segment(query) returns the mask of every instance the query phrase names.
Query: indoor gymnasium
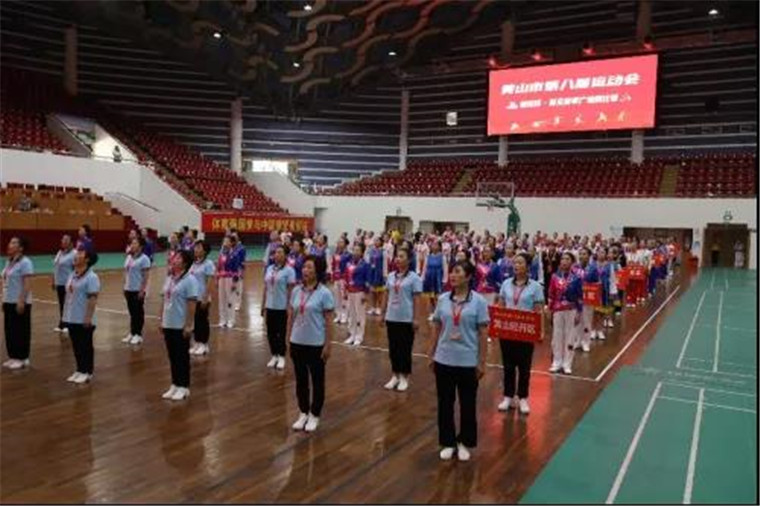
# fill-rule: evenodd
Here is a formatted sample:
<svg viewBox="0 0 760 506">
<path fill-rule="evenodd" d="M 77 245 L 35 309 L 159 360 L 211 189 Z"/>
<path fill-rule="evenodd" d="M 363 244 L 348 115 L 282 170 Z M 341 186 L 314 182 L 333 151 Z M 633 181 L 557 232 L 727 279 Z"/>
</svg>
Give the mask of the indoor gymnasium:
<svg viewBox="0 0 760 506">
<path fill-rule="evenodd" d="M 3 364 L 0 370 L 0 502 L 7 504 L 83 503 L 588 504 L 757 504 L 757 278 L 758 2 L 739 0 L 3 0 L 0 5 L 0 220 Z"/>
</svg>

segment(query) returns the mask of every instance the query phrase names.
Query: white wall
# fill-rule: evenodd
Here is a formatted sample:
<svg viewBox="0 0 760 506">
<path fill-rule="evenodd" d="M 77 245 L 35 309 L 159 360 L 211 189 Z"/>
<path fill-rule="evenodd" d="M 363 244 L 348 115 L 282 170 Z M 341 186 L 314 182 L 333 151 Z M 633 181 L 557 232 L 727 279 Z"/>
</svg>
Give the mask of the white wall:
<svg viewBox="0 0 760 506">
<path fill-rule="evenodd" d="M 201 212 L 164 182 L 150 169 L 144 166 L 130 162 L 114 163 L 114 162 L 67 156 L 7 149 L 0 149 L 0 182 L 4 185 L 8 183 L 42 184 L 90 188 L 94 193 L 102 195 L 117 193 L 147 204 L 155 209 L 132 202 L 127 198 L 114 197 L 114 205 L 124 213 L 132 216 L 140 225 L 156 228 L 162 236 L 186 224 L 192 228 L 201 228 Z"/>
<path fill-rule="evenodd" d="M 315 202 L 315 197 L 306 193 L 286 176 L 276 172 L 255 172 L 245 174 L 246 180 L 255 186 L 292 214 L 313 216 L 314 212 Z"/>
<path fill-rule="evenodd" d="M 517 198 L 516 203 L 521 215 L 523 230 L 531 233 L 539 230 L 550 233 L 556 231 L 582 235 L 600 233 L 605 235 L 616 234 L 624 227 L 658 227 L 703 229 L 708 223 L 722 223 L 725 211 L 730 210 L 733 215 L 732 224 L 747 224 L 751 230 L 757 228 L 757 199 L 602 199 L 580 198 Z M 487 228 L 493 232 L 506 230 L 507 210 L 489 212 L 484 208 L 476 207 L 474 198 L 387 197 L 369 196 L 355 197 L 319 196 L 316 200 L 316 207 L 324 207 L 320 222 L 331 238 L 345 231 L 352 232 L 357 228 L 380 230 L 385 226 L 385 216 L 411 216 L 416 229 L 420 221 L 470 222 L 470 229 L 482 230 Z M 758 245 L 754 240 L 750 249 L 750 259 L 754 268 Z"/>
</svg>

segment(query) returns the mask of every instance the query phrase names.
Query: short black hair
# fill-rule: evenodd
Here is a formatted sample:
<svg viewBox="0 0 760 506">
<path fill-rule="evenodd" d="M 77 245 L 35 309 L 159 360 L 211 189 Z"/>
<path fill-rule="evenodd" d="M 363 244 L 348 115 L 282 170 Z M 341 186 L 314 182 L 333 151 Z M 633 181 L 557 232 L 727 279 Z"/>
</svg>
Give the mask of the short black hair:
<svg viewBox="0 0 760 506">
<path fill-rule="evenodd" d="M 320 256 L 308 255 L 304 258 L 303 264 L 310 261 L 314 263 L 315 269 L 315 273 L 317 282 L 321 284 L 325 283 L 326 279 L 327 264 L 325 258 Z"/>
<path fill-rule="evenodd" d="M 16 239 L 24 253 L 25 252 L 26 252 L 29 247 L 29 240 L 22 236 L 15 236 L 10 239 L 12 240 Z"/>
<path fill-rule="evenodd" d="M 357 242 L 353 245 L 355 246 L 359 246 L 361 251 L 361 254 L 364 255 L 366 248 L 365 244 L 361 242 Z"/>
<path fill-rule="evenodd" d="M 211 250 L 211 246 L 210 245 L 207 241 L 203 240 L 196 240 L 194 244 L 196 246 L 200 245 L 204 252 L 204 256 L 207 256 Z"/>
<path fill-rule="evenodd" d="M 142 235 L 138 235 L 135 239 L 132 240 L 137 241 L 140 246 L 141 249 L 144 249 L 146 244 L 146 240 Z"/>
<path fill-rule="evenodd" d="M 524 259 L 527 265 L 531 265 L 533 258 L 528 253 L 524 252 L 520 252 L 515 255 L 515 257 L 519 257 Z"/>
<path fill-rule="evenodd" d="M 571 252 L 570 251 L 566 251 L 562 253 L 561 257 L 567 255 L 571 260 L 571 262 L 575 263 L 576 259 L 575 255 Z"/>
<path fill-rule="evenodd" d="M 476 270 L 474 265 L 468 261 L 460 261 L 456 262 L 452 269 L 459 266 L 463 269 L 466 276 L 471 278 L 475 274 Z"/>
<path fill-rule="evenodd" d="M 182 260 L 183 266 L 183 275 L 188 272 L 194 261 L 193 256 L 191 252 L 183 249 L 178 252 Z"/>
<path fill-rule="evenodd" d="M 93 251 L 85 249 L 81 251 L 83 251 L 86 259 L 87 261 L 87 267 L 88 269 L 95 265 L 98 261 L 99 257 L 97 253 Z"/>
<path fill-rule="evenodd" d="M 81 227 L 85 232 L 86 237 L 90 237 L 91 233 L 91 229 L 90 225 L 86 224 L 81 225 Z"/>
</svg>

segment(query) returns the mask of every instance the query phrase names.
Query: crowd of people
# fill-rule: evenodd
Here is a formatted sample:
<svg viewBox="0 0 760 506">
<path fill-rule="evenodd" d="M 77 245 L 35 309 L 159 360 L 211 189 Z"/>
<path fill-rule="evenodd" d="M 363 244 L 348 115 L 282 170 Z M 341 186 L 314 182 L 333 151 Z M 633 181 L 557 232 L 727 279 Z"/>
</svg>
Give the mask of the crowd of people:
<svg viewBox="0 0 760 506">
<path fill-rule="evenodd" d="M 261 308 L 271 355 L 267 367 L 284 370 L 288 351 L 293 362 L 299 413 L 292 429 L 312 432 L 318 427 L 325 396 L 325 368 L 336 332 L 345 325 L 345 344 L 359 348 L 364 340 L 367 318 L 380 317 L 386 326 L 391 376 L 383 388 L 403 392 L 410 387 L 414 336 L 425 321 L 433 328 L 426 348 L 437 387 L 440 458 L 467 460 L 477 443 L 476 403 L 478 383 L 485 372 L 490 305 L 537 312 L 543 321 L 543 333 L 551 329 L 552 373 L 571 374 L 575 351 L 590 352 L 592 340 L 603 340 L 625 307 L 641 304 L 654 293 L 659 283 L 671 276 L 680 252 L 675 240 L 594 237 L 538 233 L 507 237 L 502 234 L 446 231 L 440 233 L 418 233 L 405 236 L 396 231 L 381 234 L 359 230 L 352 236 L 344 232 L 330 248 L 325 234 L 297 236 L 273 230 L 264 253 Z M 246 251 L 235 229 L 226 232 L 215 262 L 210 259 L 211 246 L 186 227 L 168 237 L 167 269 L 161 293 L 161 325 L 171 368 L 171 384 L 162 397 L 177 402 L 189 397 L 191 356 L 210 353 L 212 293 L 216 292 L 219 328 L 233 328 L 242 299 Z M 99 260 L 87 225 L 79 229 L 77 241 L 64 234 L 54 262 L 52 285 L 58 297 L 60 320 L 54 330 L 70 334 L 77 369 L 67 380 L 80 385 L 92 381 L 94 366 L 93 336 L 96 326 L 96 304 L 102 283 L 92 268 Z M 21 369 L 29 366 L 33 261 L 23 253 L 29 248 L 22 237 L 12 237 L 7 248 L 8 259 L 2 271 L 7 369 Z M 136 347 L 143 343 L 144 307 L 155 249 L 144 230 L 132 230 L 129 235 L 124 263 L 123 290 L 129 317 L 129 331 L 123 342 Z M 498 341 L 504 367 L 503 398 L 496 408 L 502 412 L 515 408 L 524 415 L 530 412 L 528 401 L 534 342 L 504 339 Z M 454 405 L 458 397 L 461 427 L 456 431 Z"/>
</svg>

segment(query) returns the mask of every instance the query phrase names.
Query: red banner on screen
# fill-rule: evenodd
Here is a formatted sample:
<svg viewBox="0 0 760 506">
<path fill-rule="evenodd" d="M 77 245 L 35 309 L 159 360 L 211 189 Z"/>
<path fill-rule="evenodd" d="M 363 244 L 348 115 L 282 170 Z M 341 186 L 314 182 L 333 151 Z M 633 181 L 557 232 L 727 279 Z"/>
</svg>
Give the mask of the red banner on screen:
<svg viewBox="0 0 760 506">
<path fill-rule="evenodd" d="M 539 66 L 491 71 L 489 78 L 488 135 L 508 135 L 528 133 L 650 128 L 654 125 L 658 55 L 649 55 L 574 63 Z"/>
</svg>

